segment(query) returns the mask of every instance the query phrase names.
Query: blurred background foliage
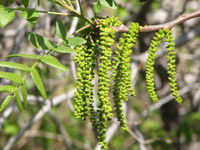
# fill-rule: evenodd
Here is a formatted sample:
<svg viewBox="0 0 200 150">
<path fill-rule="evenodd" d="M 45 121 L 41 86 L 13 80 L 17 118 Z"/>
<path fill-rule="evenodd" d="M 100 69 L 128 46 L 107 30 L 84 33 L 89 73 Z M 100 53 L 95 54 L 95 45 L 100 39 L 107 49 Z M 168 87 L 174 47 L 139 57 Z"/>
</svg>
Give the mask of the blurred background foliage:
<svg viewBox="0 0 200 150">
<path fill-rule="evenodd" d="M 166 53 L 164 48 L 165 44 L 161 44 L 155 66 L 155 85 L 159 99 L 158 105 L 153 104 L 147 92 L 145 80 L 145 65 L 146 53 L 154 33 L 141 33 L 135 47 L 133 48 L 133 52 L 131 65 L 133 71 L 134 88 L 136 92 L 136 97 L 131 98 L 127 105 L 127 123 L 132 132 L 145 141 L 145 150 L 200 150 L 200 112 L 199 108 L 200 92 L 200 18 L 195 18 L 173 28 L 173 34 L 176 41 L 177 61 L 177 81 L 181 95 L 184 100 L 183 104 L 177 104 L 168 95 L 170 94 L 167 77 L 166 64 Z M 73 110 L 73 99 L 66 98 L 66 100 L 54 107 L 28 129 L 26 131 L 24 135 L 17 140 L 10 150 L 28 150 L 32 149 L 43 150 L 64 150 L 68 149 L 79 150 L 94 150 L 97 143 L 96 133 L 91 126 L 89 120 L 83 121 L 74 119 Z M 200 10 L 200 0 L 147 0 L 143 2 L 139 0 L 115 0 L 119 8 L 115 10 L 104 8 L 99 15 L 103 17 L 110 16 L 118 16 L 123 23 L 128 26 L 134 21 L 140 23 L 140 25 L 151 25 L 164 23 L 174 19 L 183 13 Z M 60 41 L 55 34 L 55 21 L 58 16 L 65 24 L 68 31 L 71 29 L 73 18 L 44 14 L 39 14 L 38 24 L 33 24 L 26 21 L 17 13 L 15 19 L 7 26 L 3 29 L 0 29 L 0 55 L 1 61 L 4 61 L 6 56 L 10 54 L 20 53 L 33 54 L 44 54 L 44 51 L 40 51 L 34 48 L 27 40 L 26 32 L 36 32 L 45 36 L 53 41 Z M 11 137 L 17 134 L 41 109 L 45 105 L 44 101 L 38 100 L 40 95 L 32 81 L 28 79 L 27 83 L 30 96 L 36 97 L 35 100 L 30 100 L 27 109 L 19 112 L 16 106 L 0 126 L 0 150 L 4 147 Z M 69 72 L 65 73 L 42 64 L 39 65 L 39 71 L 47 92 L 48 100 L 74 89 L 75 83 L 73 73 L 73 57 L 69 54 L 53 54 L 66 66 L 69 68 Z M 114 132 L 108 146 L 110 150 L 136 150 L 141 149 L 141 145 L 137 141 L 130 133 L 126 133 L 119 129 Z M 41 10 L 67 13 L 68 11 L 46 0 L 41 0 L 41 5 L 37 7 L 37 2 L 30 0 L 30 7 Z M 92 8 L 94 0 L 82 0 L 84 13 L 90 18 L 94 16 Z M 19 62 L 29 65 L 33 63 L 29 60 L 18 58 L 13 58 L 9 60 Z M 11 6 L 5 1 L 5 5 L 9 7 L 17 7 L 22 5 L 20 0 L 16 0 Z M 60 126 L 65 129 L 67 136 L 63 136 Z M 83 26 L 85 22 L 79 21 L 77 28 Z M 0 103 L 7 94 L 1 93 Z M 0 80 L 1 85 L 7 84 L 7 80 Z M 71 146 L 70 148 L 66 146 L 66 137 Z M 23 75 L 24 72 L 15 71 L 15 73 Z M 5 67 L 0 69 L 5 72 Z M 4 117 L 2 112 L 0 119 Z M 118 33 L 117 37 L 121 36 Z"/>
</svg>

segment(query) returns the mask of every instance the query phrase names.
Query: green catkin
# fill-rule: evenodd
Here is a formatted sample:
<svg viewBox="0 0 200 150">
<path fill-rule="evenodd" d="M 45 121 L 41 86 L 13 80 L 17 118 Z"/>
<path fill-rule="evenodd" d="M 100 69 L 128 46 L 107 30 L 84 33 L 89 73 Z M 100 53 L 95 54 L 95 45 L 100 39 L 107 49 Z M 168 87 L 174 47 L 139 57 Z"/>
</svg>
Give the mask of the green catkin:
<svg viewBox="0 0 200 150">
<path fill-rule="evenodd" d="M 92 81 L 94 77 L 94 73 L 93 71 L 95 66 L 94 64 L 96 57 L 97 50 L 97 46 L 93 43 L 91 41 L 88 45 L 88 42 L 87 44 L 76 47 L 77 53 L 77 54 L 74 58 L 76 64 L 78 64 L 77 73 L 76 72 L 77 77 L 76 86 L 77 91 L 75 93 L 75 99 L 74 97 L 75 103 L 75 110 L 74 115 L 75 113 L 75 118 L 81 118 L 84 120 L 85 120 L 87 115 L 89 115 L 91 117 L 91 121 L 94 126 L 95 126 L 95 118 L 93 102 L 93 86 Z"/>
<path fill-rule="evenodd" d="M 74 108 L 75 106 L 75 110 L 74 112 L 75 118 L 80 118 L 84 120 L 86 119 L 87 113 L 86 115 L 87 107 L 87 103 L 85 97 L 85 84 L 84 86 L 85 78 L 85 68 L 86 64 L 85 59 L 87 49 L 86 48 L 84 45 L 80 45 L 82 46 L 77 46 L 76 49 L 77 53 L 75 57 L 74 58 L 75 63 L 79 65 L 78 66 L 76 74 L 77 78 L 76 82 L 76 86 L 75 86 L 77 90 L 75 93 L 75 97 L 74 99 L 75 103 Z"/>
<path fill-rule="evenodd" d="M 100 33 L 100 37 L 98 43 L 100 46 L 100 57 L 99 61 L 100 61 L 98 74 L 99 78 L 98 83 L 99 83 L 98 88 L 99 103 L 98 108 L 98 118 L 97 122 L 98 122 L 97 130 L 99 134 L 98 137 L 100 146 L 101 145 L 101 150 L 107 149 L 106 138 L 106 134 L 105 136 L 106 130 L 106 122 L 107 120 L 112 118 L 113 114 L 112 113 L 112 109 L 110 101 L 109 93 L 110 81 L 110 77 L 109 72 L 111 69 L 111 60 L 112 52 L 111 47 L 114 43 L 115 30 L 114 30 L 109 26 L 117 26 L 121 24 L 121 22 L 116 18 L 112 17 L 110 18 L 102 19 L 101 18 L 99 27 Z"/>
<path fill-rule="evenodd" d="M 174 98 L 177 102 L 177 103 L 181 103 L 183 101 L 181 97 L 179 96 L 177 88 L 176 80 L 175 77 L 176 79 L 175 73 L 176 75 L 175 61 L 175 57 L 176 53 L 174 52 L 175 48 L 174 46 L 175 46 L 174 40 L 172 36 L 172 31 L 168 29 L 165 29 L 164 31 L 166 35 L 166 40 L 164 41 L 169 43 L 168 44 L 166 47 L 167 52 L 168 50 L 168 54 L 167 56 L 168 60 L 167 64 L 168 68 L 167 67 L 169 77 L 168 77 L 170 84 L 169 82 L 170 86 L 170 89 Z"/>
<path fill-rule="evenodd" d="M 165 36 L 165 34 L 162 28 L 161 30 L 160 28 L 159 32 L 156 33 L 156 35 L 151 42 L 150 47 L 148 53 L 147 63 L 146 66 L 146 77 L 147 89 L 151 99 L 155 102 L 159 101 L 158 100 L 155 90 L 154 84 L 153 73 L 154 68 L 153 66 L 155 62 L 155 60 L 156 54 L 155 54 L 158 49 L 158 46 L 161 42 L 162 38 L 166 37 Z"/>
<path fill-rule="evenodd" d="M 138 23 L 132 23 L 130 27 L 129 28 L 128 33 L 124 33 L 123 36 L 125 38 L 120 38 L 119 40 L 119 44 L 117 45 L 118 51 L 115 51 L 116 55 L 113 59 L 114 59 L 113 64 L 114 64 L 113 67 L 114 68 L 113 73 L 113 82 L 114 80 L 113 88 L 113 92 L 115 105 L 116 113 L 117 113 L 118 121 L 120 121 L 120 126 L 121 126 L 123 130 L 128 131 L 127 124 L 126 126 L 122 105 L 123 105 L 123 101 L 128 101 L 128 94 L 130 94 L 133 96 L 135 95 L 133 89 L 131 88 L 132 86 L 131 78 L 130 61 L 130 56 L 132 52 L 132 48 L 134 45 L 138 36 L 140 27 Z"/>
<path fill-rule="evenodd" d="M 96 59 L 97 51 L 97 45 L 94 43 L 90 43 L 90 45 L 88 47 L 88 56 L 89 56 L 87 60 L 87 65 L 86 70 L 87 68 L 89 72 L 88 77 L 88 93 L 87 91 L 88 95 L 88 106 L 89 116 L 90 116 L 93 127 L 96 127 L 96 118 L 94 108 L 93 91 L 93 86 L 92 81 L 94 78 L 94 73 L 93 71 L 95 67 L 95 63 L 94 65 Z"/>
<path fill-rule="evenodd" d="M 159 45 L 162 39 L 162 38 L 166 37 L 165 43 L 166 42 L 168 42 L 168 46 L 167 44 L 166 49 L 168 52 L 168 57 L 167 55 L 168 60 L 167 64 L 168 68 L 167 67 L 169 77 L 168 78 L 170 82 L 170 89 L 175 100 L 179 103 L 180 103 L 183 101 L 181 97 L 179 96 L 177 88 L 176 79 L 175 80 L 176 76 L 175 77 L 176 72 L 175 57 L 176 53 L 174 52 L 175 46 L 174 40 L 172 36 L 172 31 L 168 29 L 161 29 L 156 35 L 152 41 L 150 45 L 151 46 L 148 53 L 149 53 L 147 60 L 146 73 L 146 77 L 147 87 L 149 94 L 151 98 L 154 102 L 157 102 L 158 100 L 155 90 L 154 86 L 153 71 L 154 67 L 153 67 L 156 55 L 155 54 L 155 53 L 158 49 L 158 45 Z"/>
</svg>

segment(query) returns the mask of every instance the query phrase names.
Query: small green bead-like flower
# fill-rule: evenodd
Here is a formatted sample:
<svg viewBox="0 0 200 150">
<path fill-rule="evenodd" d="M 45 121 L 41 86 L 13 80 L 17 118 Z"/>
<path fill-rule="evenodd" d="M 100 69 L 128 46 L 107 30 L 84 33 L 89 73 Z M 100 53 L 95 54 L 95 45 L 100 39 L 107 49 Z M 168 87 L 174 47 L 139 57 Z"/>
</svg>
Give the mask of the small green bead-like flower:
<svg viewBox="0 0 200 150">
<path fill-rule="evenodd" d="M 169 77 L 168 77 L 170 84 L 169 82 L 170 86 L 170 89 L 174 98 L 177 102 L 177 103 L 181 103 L 183 101 L 181 97 L 180 97 L 178 93 L 175 74 L 176 74 L 176 67 L 175 62 L 176 62 L 174 58 L 175 58 L 176 53 L 174 51 L 175 47 L 174 47 L 175 45 L 174 40 L 172 36 L 172 31 L 170 30 L 164 30 L 166 35 L 166 39 L 165 42 L 168 42 L 168 46 L 167 44 L 166 49 L 168 52 L 168 57 L 167 55 L 168 60 L 167 64 L 168 68 L 167 67 Z"/>
<path fill-rule="evenodd" d="M 86 45 L 76 46 L 77 54 L 74 58 L 75 62 L 78 66 L 76 76 L 77 74 L 76 87 L 77 91 L 75 93 L 75 99 L 74 97 L 75 105 L 75 110 L 74 112 L 75 118 L 80 118 L 84 120 L 85 120 L 87 115 L 89 115 L 91 118 L 92 125 L 95 126 L 95 114 L 93 104 L 93 86 L 92 81 L 94 77 L 94 75 L 93 71 L 95 66 L 94 63 L 96 58 L 97 50 L 97 46 L 93 43 L 92 42 L 88 43 L 84 44 Z"/>
<path fill-rule="evenodd" d="M 158 49 L 158 45 L 159 45 L 161 41 L 165 36 L 164 30 L 160 29 L 155 35 L 156 35 L 153 39 L 150 44 L 151 47 L 149 48 L 147 61 L 146 68 L 146 77 L 147 89 L 151 99 L 155 102 L 159 101 L 158 100 L 155 90 L 154 84 L 153 73 L 154 68 L 153 66 L 155 62 L 155 61 L 156 54 L 155 53 Z"/>
<path fill-rule="evenodd" d="M 113 69 L 114 67 L 113 74 L 113 80 L 114 82 L 113 87 L 113 91 L 115 107 L 118 119 L 122 128 L 122 129 L 127 131 L 128 129 L 125 122 L 125 119 L 123 111 L 122 106 L 123 101 L 128 101 L 128 94 L 133 95 L 134 95 L 134 92 L 132 88 L 131 75 L 130 77 L 131 72 L 130 67 L 130 56 L 132 52 L 132 48 L 134 45 L 138 36 L 139 31 L 140 27 L 138 23 L 132 23 L 130 27 L 129 28 L 128 33 L 124 33 L 123 36 L 125 38 L 120 38 L 119 40 L 119 44 L 116 46 L 118 50 L 115 51 L 116 56 L 113 59 Z"/>
<path fill-rule="evenodd" d="M 98 112 L 97 117 L 98 115 L 97 126 L 97 130 L 99 134 L 98 139 L 100 140 L 99 144 L 101 145 L 101 149 L 107 149 L 105 138 L 106 140 L 105 132 L 106 134 L 106 121 L 111 119 L 113 115 L 112 113 L 112 109 L 110 101 L 109 93 L 110 83 L 110 78 L 109 72 L 111 69 L 111 62 L 112 52 L 111 47 L 114 43 L 115 30 L 112 29 L 111 26 L 117 26 L 121 24 L 121 23 L 117 18 L 113 17 L 110 18 L 102 19 L 101 18 L 99 28 L 100 36 L 98 41 L 100 57 L 99 59 L 99 63 L 98 80 L 98 95 L 99 99 Z"/>
<path fill-rule="evenodd" d="M 155 54 L 155 53 L 158 49 L 158 45 L 159 45 L 162 39 L 162 38 L 166 37 L 165 42 L 168 42 L 168 46 L 167 44 L 166 49 L 168 52 L 168 57 L 167 55 L 168 63 L 167 61 L 168 70 L 167 68 L 169 77 L 168 78 L 170 82 L 170 90 L 171 90 L 175 100 L 179 103 L 183 102 L 182 101 L 182 98 L 180 97 L 178 93 L 176 81 L 175 77 L 176 71 L 175 58 L 174 60 L 176 53 L 174 52 L 175 46 L 174 40 L 172 36 L 172 31 L 168 29 L 162 29 L 158 31 L 156 34 L 156 35 L 151 42 L 148 54 L 146 69 L 146 77 L 147 87 L 149 94 L 151 98 L 154 102 L 158 101 L 158 99 L 155 91 L 154 84 L 153 73 L 154 67 L 153 67 L 156 55 Z"/>
</svg>

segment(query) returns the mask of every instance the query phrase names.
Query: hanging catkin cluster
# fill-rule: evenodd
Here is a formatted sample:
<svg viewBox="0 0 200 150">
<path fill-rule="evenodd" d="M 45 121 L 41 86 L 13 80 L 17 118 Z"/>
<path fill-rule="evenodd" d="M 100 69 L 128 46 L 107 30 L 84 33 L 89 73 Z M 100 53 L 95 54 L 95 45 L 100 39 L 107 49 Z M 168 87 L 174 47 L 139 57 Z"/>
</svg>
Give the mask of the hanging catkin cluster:
<svg viewBox="0 0 200 150">
<path fill-rule="evenodd" d="M 85 120 L 88 113 L 91 118 L 91 121 L 94 125 L 95 123 L 95 119 L 93 103 L 93 86 L 92 81 L 94 77 L 94 73 L 93 70 L 95 66 L 94 64 L 96 57 L 97 50 L 97 46 L 94 43 L 91 42 L 87 43 L 87 44 L 76 47 L 77 53 L 77 54 L 74 58 L 76 64 L 78 64 L 77 72 L 76 74 L 77 78 L 76 83 L 76 87 L 77 91 L 75 93 L 75 99 L 74 97 L 75 103 L 75 110 L 74 114 L 76 118 L 81 118 L 84 120 Z"/>
<path fill-rule="evenodd" d="M 101 145 L 102 149 L 107 149 L 106 138 L 106 134 L 105 136 L 106 130 L 106 122 L 107 120 L 112 118 L 113 114 L 112 113 L 112 109 L 110 101 L 109 93 L 110 81 L 110 77 L 109 72 L 111 69 L 111 60 L 112 52 L 111 47 L 114 43 L 115 31 L 109 26 L 117 26 L 121 24 L 121 22 L 116 18 L 112 17 L 112 18 L 101 19 L 100 22 L 99 28 L 100 32 L 100 37 L 98 42 L 100 50 L 99 49 L 100 55 L 100 60 L 99 58 L 100 64 L 99 63 L 98 82 L 98 95 L 99 99 L 98 112 L 98 118 L 97 123 L 98 121 L 97 130 L 99 134 L 98 138 L 100 140 L 99 144 Z"/>
<path fill-rule="evenodd" d="M 113 69 L 113 80 L 114 82 L 113 87 L 113 91 L 115 106 L 118 119 L 123 130 L 128 130 L 128 129 L 125 122 L 125 117 L 123 111 L 122 104 L 123 106 L 123 101 L 128 101 L 128 95 L 129 93 L 132 97 L 133 96 L 135 95 L 133 89 L 131 88 L 132 86 L 131 78 L 130 61 L 130 56 L 132 52 L 132 48 L 134 45 L 138 36 L 139 31 L 140 27 L 138 23 L 132 23 L 130 27 L 129 28 L 128 33 L 124 33 L 123 36 L 125 38 L 120 38 L 117 47 L 118 50 L 115 51 L 116 55 L 117 56 L 113 57 L 114 61 L 113 62 L 114 66 L 113 64 L 114 71 Z"/>
<path fill-rule="evenodd" d="M 168 46 L 167 44 L 166 49 L 168 52 L 168 57 L 167 55 L 168 63 L 167 61 L 168 70 L 167 68 L 169 77 L 168 78 L 170 83 L 170 89 L 175 100 L 179 103 L 183 102 L 182 101 L 182 98 L 179 96 L 175 76 L 176 73 L 175 56 L 176 53 L 174 52 L 175 46 L 174 40 L 172 36 L 172 31 L 168 29 L 161 29 L 158 33 L 157 31 L 156 36 L 151 42 L 148 54 L 146 69 L 146 77 L 147 87 L 149 94 L 151 98 L 154 102 L 158 101 L 158 99 L 155 90 L 154 85 L 153 72 L 154 68 L 153 66 L 155 62 L 155 58 L 156 56 L 155 52 L 158 50 L 158 46 L 163 38 L 166 37 L 165 43 L 166 42 L 168 42 Z"/>
<path fill-rule="evenodd" d="M 123 34 L 123 38 L 120 38 L 119 43 L 115 52 L 116 55 L 113 58 L 113 62 L 111 61 L 113 52 L 111 48 L 114 44 L 115 30 L 112 29 L 111 26 L 118 26 L 122 23 L 117 18 L 111 17 L 112 18 L 101 19 L 97 21 L 98 30 L 92 30 L 95 32 L 88 34 L 90 38 L 86 38 L 88 42 L 84 45 L 76 46 L 77 54 L 74 58 L 75 62 L 77 65 L 77 77 L 76 86 L 77 90 L 75 93 L 75 111 L 74 113 L 76 118 L 81 118 L 85 120 L 86 116 L 90 116 L 91 121 L 94 127 L 97 128 L 99 142 L 102 150 L 107 149 L 106 136 L 106 122 L 112 118 L 113 114 L 109 95 L 111 78 L 110 73 L 113 66 L 113 80 L 114 82 L 113 87 L 114 103 L 117 117 L 122 127 L 122 129 L 127 131 L 128 129 L 125 122 L 125 117 L 123 112 L 122 103 L 128 100 L 128 95 L 134 95 L 134 93 L 131 87 L 132 87 L 130 73 L 131 75 L 130 64 L 130 57 L 131 53 L 139 32 L 139 24 L 135 23 L 132 24 L 128 32 Z M 93 93 L 93 88 L 92 81 L 94 77 L 95 60 L 100 60 L 95 63 L 99 62 L 98 67 L 98 99 L 97 104 L 98 102 L 96 113 L 94 108 Z M 96 57 L 100 55 L 99 59 Z"/>
</svg>

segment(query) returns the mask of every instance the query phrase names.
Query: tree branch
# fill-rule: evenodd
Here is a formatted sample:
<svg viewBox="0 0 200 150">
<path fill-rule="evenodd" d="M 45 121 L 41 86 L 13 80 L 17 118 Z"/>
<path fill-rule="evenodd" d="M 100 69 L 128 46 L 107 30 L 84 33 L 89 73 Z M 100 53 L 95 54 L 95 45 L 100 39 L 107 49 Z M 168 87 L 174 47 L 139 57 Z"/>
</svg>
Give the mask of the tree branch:
<svg viewBox="0 0 200 150">
<path fill-rule="evenodd" d="M 173 20 L 169 22 L 163 24 L 157 25 L 149 25 L 151 26 L 140 27 L 140 32 L 147 32 L 156 31 L 160 29 L 168 29 L 166 28 L 170 29 L 172 28 L 176 25 L 181 24 L 181 23 L 193 18 L 200 17 L 200 11 L 194 11 L 196 12 L 189 13 L 185 13 Z M 126 27 L 126 26 L 122 24 L 123 25 L 121 25 L 117 27 L 111 27 L 117 32 L 128 32 L 128 27 Z"/>
</svg>

